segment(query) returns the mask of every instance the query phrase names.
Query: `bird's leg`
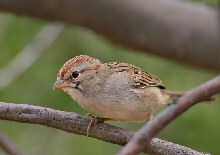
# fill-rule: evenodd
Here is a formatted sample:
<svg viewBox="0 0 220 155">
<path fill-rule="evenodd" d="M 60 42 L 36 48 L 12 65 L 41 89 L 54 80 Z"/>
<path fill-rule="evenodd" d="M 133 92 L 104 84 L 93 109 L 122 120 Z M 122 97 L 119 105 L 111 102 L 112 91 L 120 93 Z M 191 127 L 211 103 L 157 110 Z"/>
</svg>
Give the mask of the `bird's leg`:
<svg viewBox="0 0 220 155">
<path fill-rule="evenodd" d="M 93 115 L 89 113 L 84 116 L 91 119 L 91 120 L 87 128 L 87 137 L 89 135 L 89 131 L 91 128 L 92 127 L 96 125 L 98 123 L 104 123 L 106 121 L 110 121 L 113 119 L 103 117 L 93 116 Z"/>
</svg>

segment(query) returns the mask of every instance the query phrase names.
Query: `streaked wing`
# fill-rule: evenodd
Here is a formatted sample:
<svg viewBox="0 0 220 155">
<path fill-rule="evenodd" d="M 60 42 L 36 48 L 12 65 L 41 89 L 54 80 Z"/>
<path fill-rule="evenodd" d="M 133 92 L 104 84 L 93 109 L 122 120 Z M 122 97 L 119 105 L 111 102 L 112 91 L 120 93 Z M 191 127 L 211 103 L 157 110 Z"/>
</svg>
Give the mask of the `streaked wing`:
<svg viewBox="0 0 220 155">
<path fill-rule="evenodd" d="M 134 80 L 133 85 L 134 88 L 139 88 L 154 87 L 158 87 L 162 89 L 165 89 L 165 86 L 163 85 L 161 80 L 155 76 L 145 71 L 140 69 L 140 68 L 130 64 L 121 62 L 109 62 L 111 63 L 107 63 L 107 67 L 108 66 L 116 72 L 123 72 L 125 71 L 132 76 Z"/>
</svg>

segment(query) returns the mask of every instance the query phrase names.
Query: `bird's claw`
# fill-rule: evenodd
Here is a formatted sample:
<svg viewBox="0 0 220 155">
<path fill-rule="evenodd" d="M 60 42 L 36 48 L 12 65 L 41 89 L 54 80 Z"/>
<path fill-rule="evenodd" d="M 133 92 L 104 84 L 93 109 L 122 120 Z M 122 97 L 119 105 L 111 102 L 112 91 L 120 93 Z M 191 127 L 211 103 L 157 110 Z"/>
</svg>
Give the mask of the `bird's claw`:
<svg viewBox="0 0 220 155">
<path fill-rule="evenodd" d="M 89 130 L 90 132 L 91 127 L 95 126 L 97 123 L 102 123 L 107 119 L 105 118 L 94 116 L 91 114 L 89 113 L 84 116 L 91 119 L 91 120 L 87 128 L 87 137 L 89 134 Z"/>
<path fill-rule="evenodd" d="M 87 127 L 87 136 L 89 136 L 89 132 L 92 126 L 95 126 L 98 121 L 94 118 L 92 118 L 88 126 Z"/>
</svg>

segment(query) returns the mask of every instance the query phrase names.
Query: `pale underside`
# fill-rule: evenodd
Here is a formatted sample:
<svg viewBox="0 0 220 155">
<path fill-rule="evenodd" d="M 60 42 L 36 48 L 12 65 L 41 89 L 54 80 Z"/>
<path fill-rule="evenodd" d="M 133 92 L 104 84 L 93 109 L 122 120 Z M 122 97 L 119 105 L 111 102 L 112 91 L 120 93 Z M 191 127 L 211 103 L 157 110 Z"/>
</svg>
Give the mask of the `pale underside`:
<svg viewBox="0 0 220 155">
<path fill-rule="evenodd" d="M 98 84 L 90 88 L 84 92 L 80 91 L 76 89 L 64 88 L 64 91 L 68 92 L 82 107 L 91 112 L 94 112 L 100 114 L 105 117 L 118 121 L 135 122 L 142 122 L 147 121 L 151 118 L 154 111 L 159 104 L 163 102 L 163 96 L 159 87 L 163 86 L 161 81 L 152 75 L 145 72 L 141 71 L 145 76 L 150 76 L 151 79 L 147 78 L 151 81 L 146 81 L 146 78 L 140 82 L 141 78 L 143 79 L 140 74 L 140 70 L 137 69 L 138 72 L 134 73 L 134 68 L 132 68 L 132 74 L 129 69 L 131 69 L 132 65 L 127 66 L 126 63 L 117 63 L 117 69 L 120 69 L 119 65 L 123 64 L 124 70 L 120 70 L 116 72 L 115 71 L 106 79 L 102 85 L 102 87 Z M 114 69 L 114 64 L 109 63 L 111 70 Z M 132 76 L 128 76 L 129 73 Z M 126 67 L 128 67 L 127 71 Z"/>
</svg>

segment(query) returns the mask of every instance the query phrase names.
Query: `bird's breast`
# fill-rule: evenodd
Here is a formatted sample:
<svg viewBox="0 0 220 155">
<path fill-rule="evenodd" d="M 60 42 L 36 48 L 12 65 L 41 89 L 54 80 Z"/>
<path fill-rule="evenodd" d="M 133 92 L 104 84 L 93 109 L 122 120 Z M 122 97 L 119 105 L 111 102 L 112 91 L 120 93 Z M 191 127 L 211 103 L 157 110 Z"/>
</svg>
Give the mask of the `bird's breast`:
<svg viewBox="0 0 220 155">
<path fill-rule="evenodd" d="M 100 114 L 105 117 L 118 121 L 135 122 L 143 122 L 148 120 L 151 118 L 154 111 L 161 99 L 160 96 L 160 90 L 155 87 L 151 87 L 143 89 L 139 89 L 131 88 L 131 83 L 130 85 L 129 77 L 115 75 L 115 76 L 105 81 L 105 83 L 101 86 L 97 85 L 96 87 L 92 87 L 84 92 L 77 90 L 72 90 L 67 92 L 72 96 L 72 98 L 75 100 L 85 109 L 91 112 L 94 112 Z"/>
</svg>

